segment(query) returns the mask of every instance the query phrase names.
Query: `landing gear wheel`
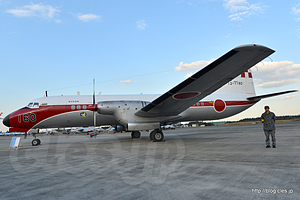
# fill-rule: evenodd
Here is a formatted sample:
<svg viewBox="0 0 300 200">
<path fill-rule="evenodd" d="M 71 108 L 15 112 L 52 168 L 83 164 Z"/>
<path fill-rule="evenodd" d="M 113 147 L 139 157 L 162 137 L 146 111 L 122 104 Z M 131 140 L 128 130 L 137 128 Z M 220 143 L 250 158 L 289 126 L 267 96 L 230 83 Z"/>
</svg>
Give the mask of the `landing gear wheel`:
<svg viewBox="0 0 300 200">
<path fill-rule="evenodd" d="M 39 139 L 33 139 L 32 142 L 32 146 L 36 146 L 41 144 L 41 140 Z"/>
<path fill-rule="evenodd" d="M 155 130 L 151 132 L 149 136 L 151 141 L 154 141 L 154 135 L 156 131 Z"/>
<path fill-rule="evenodd" d="M 141 134 L 139 131 L 134 131 L 131 133 L 131 137 L 134 138 L 140 138 Z"/>
<path fill-rule="evenodd" d="M 39 145 L 38 139 L 33 139 L 32 142 L 32 146 L 36 146 Z"/>
<path fill-rule="evenodd" d="M 164 137 L 164 135 L 162 131 L 160 130 L 154 130 L 150 133 L 150 137 L 151 141 L 158 142 L 163 141 Z"/>
</svg>

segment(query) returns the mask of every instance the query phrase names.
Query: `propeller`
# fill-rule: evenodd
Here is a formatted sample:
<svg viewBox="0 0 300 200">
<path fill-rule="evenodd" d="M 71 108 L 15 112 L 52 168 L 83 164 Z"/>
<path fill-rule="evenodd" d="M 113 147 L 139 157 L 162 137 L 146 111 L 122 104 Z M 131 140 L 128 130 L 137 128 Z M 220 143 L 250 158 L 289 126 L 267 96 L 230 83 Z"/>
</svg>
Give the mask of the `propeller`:
<svg viewBox="0 0 300 200">
<path fill-rule="evenodd" d="M 95 79 L 93 79 L 93 124 L 94 130 L 93 128 L 94 136 L 96 134 L 95 130 L 96 122 L 96 115 L 97 107 L 95 101 Z"/>
</svg>

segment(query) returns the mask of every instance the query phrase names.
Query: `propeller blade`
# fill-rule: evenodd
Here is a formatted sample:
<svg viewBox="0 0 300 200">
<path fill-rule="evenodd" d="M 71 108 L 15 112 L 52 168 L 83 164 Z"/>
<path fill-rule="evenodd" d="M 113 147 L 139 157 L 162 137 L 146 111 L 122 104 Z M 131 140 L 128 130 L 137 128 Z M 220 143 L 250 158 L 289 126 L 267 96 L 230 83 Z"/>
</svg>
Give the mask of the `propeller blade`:
<svg viewBox="0 0 300 200">
<path fill-rule="evenodd" d="M 95 106 L 95 79 L 93 79 L 93 106 Z"/>
<path fill-rule="evenodd" d="M 94 107 L 93 114 L 93 124 L 94 130 L 93 128 L 94 136 L 96 134 L 95 130 L 96 122 L 96 112 L 95 97 L 95 79 L 93 79 L 93 109 Z"/>
</svg>

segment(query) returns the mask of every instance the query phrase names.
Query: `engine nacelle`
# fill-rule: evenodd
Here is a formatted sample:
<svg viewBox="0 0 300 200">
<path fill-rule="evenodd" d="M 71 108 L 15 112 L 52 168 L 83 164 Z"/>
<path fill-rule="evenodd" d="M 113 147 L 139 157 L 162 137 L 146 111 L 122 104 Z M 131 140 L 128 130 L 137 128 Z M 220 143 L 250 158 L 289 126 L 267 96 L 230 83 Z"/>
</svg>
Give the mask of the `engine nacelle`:
<svg viewBox="0 0 300 200">
<path fill-rule="evenodd" d="M 160 121 L 166 120 L 170 117 L 154 118 L 156 119 L 150 118 L 146 118 L 135 115 L 136 112 L 150 103 L 151 102 L 139 101 L 102 101 L 97 104 L 98 113 L 104 115 L 112 115 L 122 126 L 115 126 L 116 131 L 124 131 L 122 130 L 131 131 L 135 131 L 144 130 L 155 129 L 160 127 Z"/>
<path fill-rule="evenodd" d="M 108 115 L 113 115 L 120 107 L 122 103 L 119 101 L 105 101 L 101 102 L 98 102 L 97 106 L 97 110 L 99 114 Z"/>
<path fill-rule="evenodd" d="M 97 110 L 99 114 L 108 115 L 114 115 L 117 113 L 125 111 L 135 112 L 142 108 L 143 107 L 149 104 L 151 102 L 139 101 L 102 101 L 97 103 Z"/>
</svg>

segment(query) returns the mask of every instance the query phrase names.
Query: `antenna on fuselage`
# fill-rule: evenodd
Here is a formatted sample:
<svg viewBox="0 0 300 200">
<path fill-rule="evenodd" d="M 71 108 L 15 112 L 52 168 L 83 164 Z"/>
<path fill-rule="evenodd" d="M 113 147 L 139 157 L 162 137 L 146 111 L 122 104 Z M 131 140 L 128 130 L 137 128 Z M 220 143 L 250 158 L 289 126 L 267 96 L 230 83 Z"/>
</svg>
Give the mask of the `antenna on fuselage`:
<svg viewBox="0 0 300 200">
<path fill-rule="evenodd" d="M 48 94 L 46 90 L 45 93 L 46 97 L 48 97 Z"/>
</svg>

